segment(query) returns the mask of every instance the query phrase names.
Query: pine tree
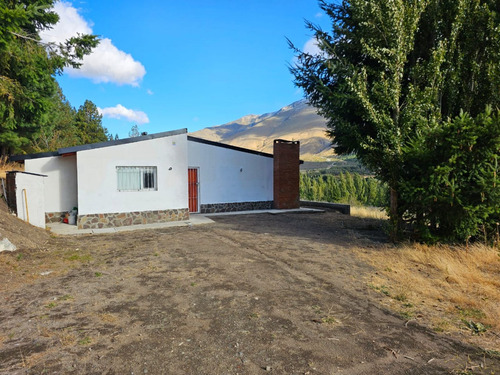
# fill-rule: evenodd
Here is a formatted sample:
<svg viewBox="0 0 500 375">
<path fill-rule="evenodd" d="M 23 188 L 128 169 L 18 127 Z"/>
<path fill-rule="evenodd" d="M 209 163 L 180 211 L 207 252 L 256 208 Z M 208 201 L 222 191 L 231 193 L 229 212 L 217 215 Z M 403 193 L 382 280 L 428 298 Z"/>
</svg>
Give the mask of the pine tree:
<svg viewBox="0 0 500 375">
<path fill-rule="evenodd" d="M 75 123 L 79 139 L 80 139 L 80 144 L 87 144 L 91 143 L 104 142 L 109 140 L 107 129 L 102 126 L 102 116 L 99 112 L 96 105 L 89 100 L 86 100 L 82 106 L 80 106 L 76 114 Z"/>
<path fill-rule="evenodd" d="M 98 44 L 97 36 L 81 35 L 58 45 L 47 45 L 40 42 L 39 32 L 43 29 L 49 28 L 58 22 L 58 15 L 51 10 L 55 0 L 34 0 L 32 1 L 3 1 L 0 6 L 0 156 L 32 147 L 31 140 L 36 139 L 41 133 L 41 126 L 47 124 L 46 117 L 50 115 L 53 105 L 53 98 L 57 93 L 58 87 L 55 78 L 66 66 L 79 67 L 82 57 Z"/>
</svg>

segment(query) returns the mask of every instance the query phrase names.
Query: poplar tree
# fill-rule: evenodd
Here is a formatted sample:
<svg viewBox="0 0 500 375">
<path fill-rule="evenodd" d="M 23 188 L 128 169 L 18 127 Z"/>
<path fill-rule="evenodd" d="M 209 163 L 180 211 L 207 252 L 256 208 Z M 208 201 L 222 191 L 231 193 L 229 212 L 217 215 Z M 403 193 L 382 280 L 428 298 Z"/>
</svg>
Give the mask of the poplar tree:
<svg viewBox="0 0 500 375">
<path fill-rule="evenodd" d="M 291 45 L 298 53 L 296 65 L 290 69 L 297 85 L 303 89 L 308 100 L 327 120 L 328 131 L 337 152 L 341 154 L 353 153 L 371 170 L 390 187 L 390 214 L 394 240 L 400 235 L 405 221 L 412 222 L 417 214 L 408 210 L 414 202 L 408 192 L 407 170 L 414 168 L 427 171 L 427 181 L 431 179 L 432 166 L 416 166 L 425 159 L 409 161 L 411 145 L 425 144 L 424 139 L 464 112 L 476 118 L 489 104 L 496 112 L 500 103 L 500 2 L 493 0 L 344 0 L 339 5 L 320 1 L 320 6 L 331 19 L 331 31 L 325 31 L 311 23 L 306 24 L 314 33 L 320 52 L 316 54 L 302 52 Z M 498 146 L 492 145 L 491 153 L 498 154 Z M 436 149 L 435 145 L 425 150 L 430 153 Z M 426 159 L 430 164 L 434 160 L 432 156 Z"/>
</svg>

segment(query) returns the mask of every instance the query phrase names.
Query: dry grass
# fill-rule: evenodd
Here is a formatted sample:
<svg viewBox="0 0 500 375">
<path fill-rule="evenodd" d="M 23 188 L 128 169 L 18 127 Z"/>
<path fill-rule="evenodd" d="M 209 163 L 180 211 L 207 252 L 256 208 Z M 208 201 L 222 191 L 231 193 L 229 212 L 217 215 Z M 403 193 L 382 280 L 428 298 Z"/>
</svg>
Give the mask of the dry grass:
<svg viewBox="0 0 500 375">
<path fill-rule="evenodd" d="M 369 282 L 370 286 L 388 297 L 386 301 L 404 317 L 408 319 L 417 318 L 430 326 L 437 331 L 460 332 L 478 337 L 484 333 L 491 338 L 487 346 L 500 350 L 500 254 L 498 249 L 476 244 L 468 249 L 444 246 L 406 245 L 398 247 L 389 247 L 362 253 L 362 257 L 367 259 L 377 270 Z"/>
<path fill-rule="evenodd" d="M 0 178 L 6 178 L 6 173 L 7 171 L 18 170 L 22 171 L 24 170 L 24 166 L 18 163 L 14 162 L 9 162 L 7 156 L 1 156 L 0 159 Z"/>
<path fill-rule="evenodd" d="M 383 220 L 388 219 L 388 217 L 384 209 L 383 208 L 366 206 L 351 206 L 351 216 L 353 216 L 363 218 L 381 219 Z"/>
</svg>

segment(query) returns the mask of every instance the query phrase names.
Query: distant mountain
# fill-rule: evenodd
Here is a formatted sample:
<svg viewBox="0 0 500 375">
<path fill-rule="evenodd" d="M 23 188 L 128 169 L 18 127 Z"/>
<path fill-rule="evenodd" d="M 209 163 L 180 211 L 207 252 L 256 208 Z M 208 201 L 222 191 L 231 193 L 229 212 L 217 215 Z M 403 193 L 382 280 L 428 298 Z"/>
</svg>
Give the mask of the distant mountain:
<svg viewBox="0 0 500 375">
<path fill-rule="evenodd" d="M 273 153 L 273 139 L 300 140 L 301 159 L 309 161 L 325 161 L 334 156 L 330 140 L 326 135 L 326 120 L 317 114 L 315 108 L 308 105 L 305 100 L 301 100 L 272 113 L 260 115 L 248 115 L 226 124 L 207 128 L 191 133 L 193 136 L 268 153 Z"/>
</svg>

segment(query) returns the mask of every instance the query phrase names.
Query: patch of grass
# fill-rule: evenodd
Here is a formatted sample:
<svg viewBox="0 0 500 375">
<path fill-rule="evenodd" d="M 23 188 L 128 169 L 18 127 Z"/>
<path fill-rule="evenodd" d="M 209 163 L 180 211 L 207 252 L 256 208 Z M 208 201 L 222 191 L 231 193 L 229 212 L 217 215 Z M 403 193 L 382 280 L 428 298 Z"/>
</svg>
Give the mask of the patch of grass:
<svg viewBox="0 0 500 375">
<path fill-rule="evenodd" d="M 60 342 L 63 346 L 67 346 L 72 345 L 75 343 L 76 338 L 74 334 L 70 332 L 69 332 L 67 328 L 64 329 L 59 331 L 56 334 Z"/>
<path fill-rule="evenodd" d="M 195 282 L 191 282 L 190 286 L 191 285 L 193 287 L 194 287 L 198 284 Z"/>
<path fill-rule="evenodd" d="M 414 314 L 412 311 L 400 311 L 399 313 L 402 318 L 406 320 L 409 320 L 413 318 Z"/>
<path fill-rule="evenodd" d="M 433 330 L 436 332 L 444 332 L 449 330 L 451 326 L 452 326 L 450 322 L 445 320 L 442 320 L 438 322 L 433 326 Z"/>
<path fill-rule="evenodd" d="M 322 314 L 322 311 L 320 306 L 318 305 L 315 305 L 311 306 L 311 307 L 315 313 L 319 315 Z"/>
<path fill-rule="evenodd" d="M 379 287 L 381 288 L 379 289 L 381 293 L 387 296 L 390 296 L 389 290 L 388 290 L 387 286 L 383 285 Z"/>
<path fill-rule="evenodd" d="M 328 324 L 332 325 L 337 323 L 337 320 L 332 316 L 327 316 L 322 318 L 321 319 L 322 323 L 327 324 Z"/>
<path fill-rule="evenodd" d="M 484 353 L 489 356 L 493 358 L 497 358 L 500 359 L 500 351 L 494 350 L 484 350 Z"/>
<path fill-rule="evenodd" d="M 104 275 L 100 272 L 95 272 L 95 277 L 101 277 Z"/>
<path fill-rule="evenodd" d="M 486 326 L 479 322 L 475 322 L 471 320 L 462 319 L 462 322 L 465 326 L 468 329 L 473 333 L 471 334 L 479 335 L 485 333 L 487 330 Z"/>
<path fill-rule="evenodd" d="M 261 313 L 256 312 L 252 312 L 249 316 L 250 319 L 259 319 L 261 315 L 259 314 Z"/>
<path fill-rule="evenodd" d="M 91 344 L 92 341 L 91 338 L 88 337 L 84 337 L 84 338 L 78 341 L 78 344 L 83 346 Z"/>
<path fill-rule="evenodd" d="M 19 261 L 21 261 L 24 256 L 22 253 L 18 253 L 20 254 L 17 254 L 16 260 Z"/>
<path fill-rule="evenodd" d="M 480 334 L 484 328 L 500 332 L 500 279 L 498 275 L 500 260 L 498 249 L 478 244 L 473 245 L 468 248 L 455 246 L 410 244 L 388 245 L 383 247 L 359 249 L 356 254 L 375 268 L 374 272 L 370 279 L 369 287 L 386 295 L 393 294 L 394 302 L 411 303 L 418 301 L 418 307 L 425 317 L 423 322 L 431 326 L 436 330 L 449 332 L 462 330 L 465 324 L 462 319 L 470 322 L 466 326 L 473 332 Z M 401 309 L 401 304 L 393 304 L 394 310 Z M 497 344 L 491 343 L 494 349 L 498 349 Z"/>
<path fill-rule="evenodd" d="M 118 319 L 115 315 L 108 313 L 103 313 L 98 315 L 101 321 L 108 323 L 115 323 Z"/>
<path fill-rule="evenodd" d="M 66 294 L 66 295 L 63 296 L 59 298 L 59 300 L 64 301 L 66 301 L 74 299 L 71 295 Z"/>
<path fill-rule="evenodd" d="M 462 318 L 467 318 L 482 319 L 486 317 L 485 313 L 482 310 L 474 308 L 463 308 L 459 306 L 455 306 Z"/>
<path fill-rule="evenodd" d="M 396 300 L 402 302 L 406 302 L 408 299 L 406 294 L 405 293 L 401 293 L 394 296 L 395 301 Z"/>
<path fill-rule="evenodd" d="M 351 206 L 351 216 L 353 216 L 363 218 L 367 218 L 383 220 L 387 220 L 388 218 L 387 214 L 383 208 L 376 207 L 362 206 Z"/>
<path fill-rule="evenodd" d="M 72 254 L 68 256 L 65 259 L 69 261 L 73 261 L 88 262 L 92 260 L 92 259 L 91 255 L 87 254 Z"/>
<path fill-rule="evenodd" d="M 377 286 L 379 285 L 372 284 L 367 285 L 374 290 L 379 292 L 387 296 L 390 296 L 390 293 L 387 286 L 385 285 Z"/>
<path fill-rule="evenodd" d="M 51 309 L 57 306 L 57 303 L 53 302 L 51 302 L 46 305 L 44 306 L 47 308 Z"/>
</svg>

